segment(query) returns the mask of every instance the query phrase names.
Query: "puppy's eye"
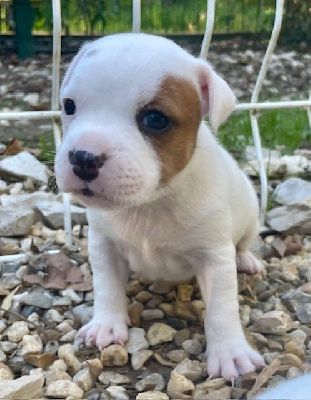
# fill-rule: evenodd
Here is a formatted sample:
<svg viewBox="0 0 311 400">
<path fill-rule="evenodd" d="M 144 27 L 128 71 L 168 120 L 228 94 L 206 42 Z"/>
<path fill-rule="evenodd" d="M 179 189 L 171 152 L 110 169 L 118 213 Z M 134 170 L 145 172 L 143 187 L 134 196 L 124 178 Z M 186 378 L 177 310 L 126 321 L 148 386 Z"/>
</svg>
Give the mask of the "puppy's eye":
<svg viewBox="0 0 311 400">
<path fill-rule="evenodd" d="M 67 98 L 66 100 L 65 98 L 63 102 L 64 108 L 66 115 L 71 115 L 75 114 L 76 110 L 76 108 L 75 104 L 73 100 Z"/>
<path fill-rule="evenodd" d="M 165 133 L 169 130 L 171 126 L 171 122 L 170 118 L 160 111 L 156 110 L 144 110 L 138 115 L 137 120 L 138 126 L 141 132 L 150 135 L 156 135 Z"/>
</svg>

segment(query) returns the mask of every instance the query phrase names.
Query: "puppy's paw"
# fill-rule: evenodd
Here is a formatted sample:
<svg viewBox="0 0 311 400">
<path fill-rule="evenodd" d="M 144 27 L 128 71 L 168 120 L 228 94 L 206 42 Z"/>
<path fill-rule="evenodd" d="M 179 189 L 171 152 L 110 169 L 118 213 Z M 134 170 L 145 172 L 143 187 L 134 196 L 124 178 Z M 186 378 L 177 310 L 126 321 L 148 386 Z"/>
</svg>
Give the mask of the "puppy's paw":
<svg viewBox="0 0 311 400">
<path fill-rule="evenodd" d="M 77 334 L 75 339 L 75 343 L 80 343 L 84 342 L 88 346 L 95 345 L 101 350 L 106 347 L 111 343 L 122 344 L 123 346 L 128 339 L 128 327 L 127 318 L 122 315 L 115 315 L 113 316 L 107 316 L 95 317 L 87 324 L 80 329 Z"/>
<path fill-rule="evenodd" d="M 236 378 L 240 375 L 244 375 L 248 373 L 262 368 L 265 364 L 263 357 L 257 352 L 251 348 L 244 338 L 223 344 L 225 343 L 215 343 L 212 345 L 208 346 L 207 353 L 207 370 L 209 375 L 215 377 L 222 377 L 229 381 Z"/>
<path fill-rule="evenodd" d="M 239 252 L 239 250 L 236 254 L 236 258 L 237 270 L 240 272 L 244 272 L 251 275 L 255 274 L 260 273 L 262 269 L 262 265 L 260 261 L 250 252 L 249 251 L 243 252 Z"/>
</svg>

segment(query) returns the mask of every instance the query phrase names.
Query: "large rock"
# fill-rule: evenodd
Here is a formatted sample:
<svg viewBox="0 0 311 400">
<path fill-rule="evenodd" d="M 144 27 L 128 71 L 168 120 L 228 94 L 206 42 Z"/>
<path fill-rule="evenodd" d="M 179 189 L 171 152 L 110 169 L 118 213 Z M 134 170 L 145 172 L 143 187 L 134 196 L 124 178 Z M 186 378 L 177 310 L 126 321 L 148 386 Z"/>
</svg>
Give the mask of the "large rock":
<svg viewBox="0 0 311 400">
<path fill-rule="evenodd" d="M 43 385 L 44 381 L 44 377 L 41 375 L 32 375 L 28 376 L 23 376 L 14 380 L 0 381 L 0 399 L 4 399 L 9 400 L 9 399 L 20 400 L 30 400 L 42 397 L 41 392 Z"/>
<path fill-rule="evenodd" d="M 279 335 L 283 335 L 287 332 L 292 328 L 292 320 L 289 314 L 288 314 L 283 311 L 274 310 L 269 312 L 265 313 L 257 319 L 254 323 L 253 328 L 255 332 L 272 334 Z"/>
<path fill-rule="evenodd" d="M 305 204 L 301 204 L 299 205 L 292 205 L 277 207 L 273 209 L 267 213 L 266 221 L 269 226 L 274 230 L 284 233 L 288 235 L 293 234 L 299 234 L 303 235 L 311 233 L 311 205 L 309 206 Z"/>
<path fill-rule="evenodd" d="M 10 156 L 6 157 L 0 161 L 0 171 L 6 174 L 10 178 L 31 178 L 36 181 L 47 183 L 48 181 L 49 172 L 47 167 L 39 161 L 31 154 L 26 151 L 23 151 L 14 156 Z"/>
<path fill-rule="evenodd" d="M 56 201 L 40 201 L 36 203 L 36 208 L 42 216 L 43 222 L 53 229 L 59 229 L 64 227 L 64 207 L 63 203 Z M 70 206 L 71 212 L 71 218 L 73 225 L 87 225 L 86 212 L 84 208 L 72 205 Z"/>
<path fill-rule="evenodd" d="M 273 195 L 276 202 L 283 205 L 304 204 L 311 205 L 311 182 L 306 181 L 302 179 L 293 177 L 279 184 L 276 188 Z"/>
<path fill-rule="evenodd" d="M 11 237 L 19 236 L 23 236 L 28 234 L 33 224 L 35 216 L 34 211 L 28 208 L 18 208 L 14 206 L 7 206 L 9 207 L 0 206 L 0 236 Z"/>
</svg>

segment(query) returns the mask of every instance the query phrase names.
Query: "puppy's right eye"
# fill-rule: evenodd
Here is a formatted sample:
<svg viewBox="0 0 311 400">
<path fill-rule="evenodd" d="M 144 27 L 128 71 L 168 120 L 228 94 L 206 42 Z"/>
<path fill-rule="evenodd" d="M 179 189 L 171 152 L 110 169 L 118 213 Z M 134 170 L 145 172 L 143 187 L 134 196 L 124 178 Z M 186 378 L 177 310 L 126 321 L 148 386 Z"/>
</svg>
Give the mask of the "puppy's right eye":
<svg viewBox="0 0 311 400">
<path fill-rule="evenodd" d="M 69 98 L 65 99 L 64 100 L 63 102 L 64 108 L 66 115 L 71 115 L 75 114 L 76 110 L 76 107 L 74 101 L 71 99 L 67 99 Z"/>
</svg>

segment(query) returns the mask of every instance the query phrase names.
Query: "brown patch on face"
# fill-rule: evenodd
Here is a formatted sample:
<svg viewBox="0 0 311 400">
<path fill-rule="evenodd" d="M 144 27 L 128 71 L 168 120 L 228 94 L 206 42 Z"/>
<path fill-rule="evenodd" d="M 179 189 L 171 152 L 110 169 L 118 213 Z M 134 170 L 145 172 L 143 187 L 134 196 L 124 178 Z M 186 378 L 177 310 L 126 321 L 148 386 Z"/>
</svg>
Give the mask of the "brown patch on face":
<svg viewBox="0 0 311 400">
<path fill-rule="evenodd" d="M 197 133 L 201 120 L 201 105 L 199 95 L 194 85 L 189 81 L 172 77 L 167 77 L 163 82 L 155 98 L 146 108 L 151 110 L 155 109 L 160 111 L 170 118 L 172 122 L 171 127 L 168 132 L 161 134 L 152 136 L 150 139 L 159 156 L 162 165 L 161 180 L 161 184 L 168 184 L 180 171 L 184 169 L 192 157 L 196 144 Z"/>
</svg>

